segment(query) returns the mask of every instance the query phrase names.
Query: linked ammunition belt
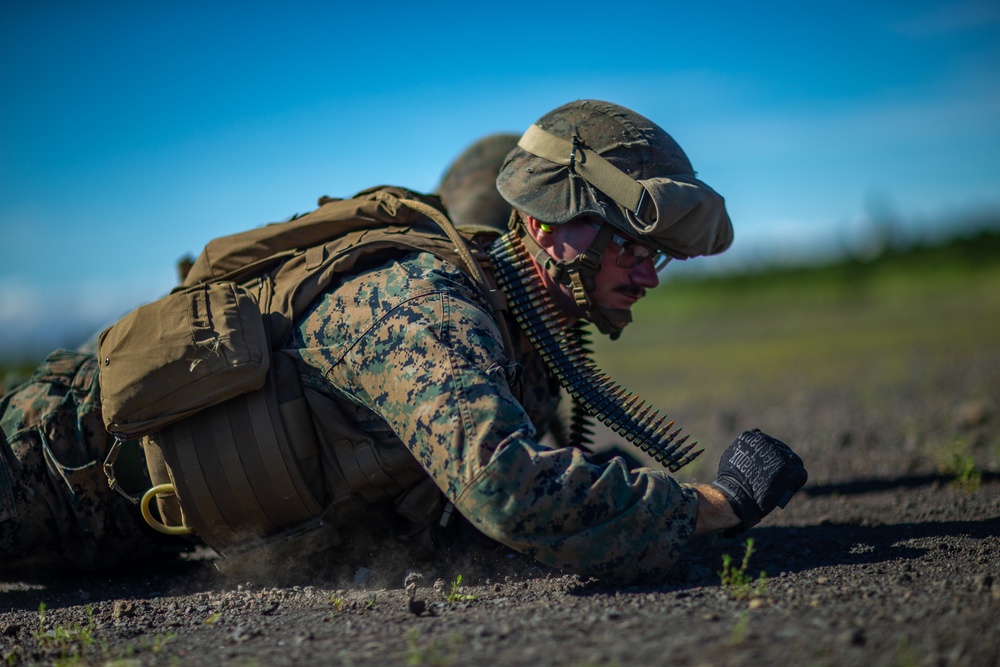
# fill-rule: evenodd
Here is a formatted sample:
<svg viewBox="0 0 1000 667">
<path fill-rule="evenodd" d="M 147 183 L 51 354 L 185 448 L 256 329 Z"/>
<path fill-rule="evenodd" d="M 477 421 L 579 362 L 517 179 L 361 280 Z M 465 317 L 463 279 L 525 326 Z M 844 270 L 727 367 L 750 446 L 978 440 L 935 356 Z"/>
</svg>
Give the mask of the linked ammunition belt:
<svg viewBox="0 0 1000 667">
<path fill-rule="evenodd" d="M 583 411 L 590 414 L 673 473 L 690 462 L 704 450 L 692 451 L 697 443 L 686 444 L 687 434 L 678 439 L 681 429 L 671 430 L 675 423 L 616 383 L 599 369 L 593 361 L 586 330 L 580 324 L 568 326 L 565 318 L 537 275 L 530 255 L 514 230 L 499 238 L 490 249 L 498 284 L 507 297 L 509 309 L 529 341 L 540 354 L 551 372 L 574 400 L 574 413 L 571 425 L 571 437 L 577 445 L 586 445 L 592 432 Z"/>
</svg>

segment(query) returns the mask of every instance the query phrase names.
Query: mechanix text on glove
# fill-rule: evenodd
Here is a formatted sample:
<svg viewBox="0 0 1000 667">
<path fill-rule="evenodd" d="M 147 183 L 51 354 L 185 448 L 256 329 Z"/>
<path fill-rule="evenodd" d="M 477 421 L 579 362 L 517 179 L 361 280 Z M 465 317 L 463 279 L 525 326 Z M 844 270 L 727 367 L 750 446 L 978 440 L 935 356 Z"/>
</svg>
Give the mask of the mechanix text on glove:
<svg viewBox="0 0 1000 667">
<path fill-rule="evenodd" d="M 713 483 L 727 498 L 741 521 L 739 525 L 722 533 L 727 537 L 749 529 L 777 507 L 784 508 L 794 493 L 806 483 L 807 474 L 801 458 L 782 442 L 762 432 L 758 429 L 742 433 L 721 456 L 718 471 L 718 477 Z"/>
</svg>

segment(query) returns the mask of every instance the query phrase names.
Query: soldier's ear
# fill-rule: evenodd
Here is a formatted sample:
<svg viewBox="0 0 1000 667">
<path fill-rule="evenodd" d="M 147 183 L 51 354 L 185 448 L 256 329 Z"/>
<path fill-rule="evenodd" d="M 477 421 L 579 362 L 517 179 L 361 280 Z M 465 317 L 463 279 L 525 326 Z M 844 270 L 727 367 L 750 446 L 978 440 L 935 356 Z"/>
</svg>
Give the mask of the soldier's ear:
<svg viewBox="0 0 1000 667">
<path fill-rule="evenodd" d="M 549 225 L 540 222 L 536 219 L 529 215 L 524 214 L 524 224 L 530 236 L 543 248 L 547 249 L 553 246 L 554 242 L 553 230 Z"/>
</svg>

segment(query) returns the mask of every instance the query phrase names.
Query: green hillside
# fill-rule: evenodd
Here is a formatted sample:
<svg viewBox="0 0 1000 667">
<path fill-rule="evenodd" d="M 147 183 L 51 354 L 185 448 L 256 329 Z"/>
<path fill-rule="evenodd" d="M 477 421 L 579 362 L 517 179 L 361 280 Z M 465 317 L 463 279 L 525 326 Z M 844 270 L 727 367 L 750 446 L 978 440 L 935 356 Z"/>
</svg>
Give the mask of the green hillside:
<svg viewBox="0 0 1000 667">
<path fill-rule="evenodd" d="M 851 348 L 875 345 L 972 344 L 991 338 L 1000 341 L 1000 232 L 986 232 L 938 246 L 921 246 L 884 255 L 869 262 L 851 261 L 826 266 L 763 270 L 755 273 L 694 279 L 667 280 L 635 306 L 635 323 L 622 335 L 623 346 L 599 337 L 596 344 L 603 358 L 636 374 L 656 358 L 668 356 L 671 376 L 682 374 L 696 379 L 704 369 L 724 368 L 728 371 L 763 372 L 772 364 L 795 362 L 834 374 L 847 370 L 842 366 L 822 362 L 851 352 Z"/>
</svg>

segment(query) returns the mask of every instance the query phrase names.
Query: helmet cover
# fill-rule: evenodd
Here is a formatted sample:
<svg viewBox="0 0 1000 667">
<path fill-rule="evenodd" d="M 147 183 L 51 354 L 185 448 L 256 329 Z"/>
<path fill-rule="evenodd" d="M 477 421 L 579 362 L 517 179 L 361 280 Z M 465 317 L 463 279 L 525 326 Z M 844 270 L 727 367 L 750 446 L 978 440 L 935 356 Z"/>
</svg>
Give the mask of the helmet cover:
<svg viewBox="0 0 1000 667">
<path fill-rule="evenodd" d="M 686 154 L 668 133 L 647 118 L 616 104 L 593 100 L 579 100 L 562 106 L 544 115 L 523 135 L 517 147 L 509 153 L 497 179 L 497 190 L 510 205 L 544 223 L 560 225 L 582 216 L 598 216 L 620 230 L 679 259 L 719 253 L 730 247 L 734 233 L 721 196 L 697 178 Z"/>
</svg>

